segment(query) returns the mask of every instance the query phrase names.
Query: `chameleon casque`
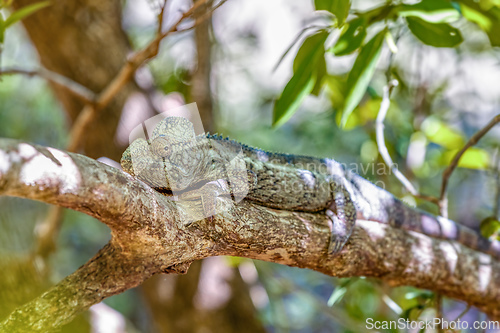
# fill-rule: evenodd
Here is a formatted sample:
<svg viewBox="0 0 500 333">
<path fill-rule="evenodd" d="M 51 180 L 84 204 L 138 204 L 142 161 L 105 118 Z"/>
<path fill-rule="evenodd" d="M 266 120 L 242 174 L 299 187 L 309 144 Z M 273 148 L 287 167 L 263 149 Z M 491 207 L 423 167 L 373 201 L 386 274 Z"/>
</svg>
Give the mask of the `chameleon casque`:
<svg viewBox="0 0 500 333">
<path fill-rule="evenodd" d="M 121 164 L 124 171 L 138 178 L 156 190 L 166 195 L 175 195 L 189 212 L 185 221 L 189 223 L 216 215 L 219 209 L 218 198 L 228 197 L 239 203 L 243 198 L 271 208 L 296 211 L 319 212 L 324 211 L 331 220 L 333 228 L 328 253 L 337 254 L 348 240 L 357 218 L 388 224 L 394 227 L 418 232 L 433 237 L 456 241 L 471 248 L 500 258 L 500 242 L 487 240 L 471 229 L 446 219 L 407 206 L 388 192 L 350 171 L 333 159 L 267 152 L 260 149 L 250 147 L 217 135 L 204 134 L 196 136 L 192 122 L 182 117 L 167 117 L 156 126 L 149 140 L 137 139 L 131 143 L 122 156 Z"/>
</svg>

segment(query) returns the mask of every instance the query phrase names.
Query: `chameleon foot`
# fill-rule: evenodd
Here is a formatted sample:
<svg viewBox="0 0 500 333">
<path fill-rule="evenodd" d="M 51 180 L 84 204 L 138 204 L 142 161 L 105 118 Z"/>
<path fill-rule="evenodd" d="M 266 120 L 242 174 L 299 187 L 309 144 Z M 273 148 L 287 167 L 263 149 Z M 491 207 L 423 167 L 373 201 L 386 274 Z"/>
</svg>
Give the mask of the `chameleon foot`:
<svg viewBox="0 0 500 333">
<path fill-rule="evenodd" d="M 350 237 L 356 221 L 356 208 L 344 183 L 343 179 L 334 178 L 332 185 L 332 191 L 334 198 L 326 212 L 332 222 L 332 232 L 328 250 L 329 254 L 334 255 L 341 251 L 341 250 Z"/>
<path fill-rule="evenodd" d="M 350 231 L 347 224 L 342 222 L 331 210 L 327 210 L 326 213 L 332 221 L 332 231 L 329 244 L 328 251 L 329 255 L 335 255 L 340 252 L 348 240 L 350 236 Z"/>
</svg>

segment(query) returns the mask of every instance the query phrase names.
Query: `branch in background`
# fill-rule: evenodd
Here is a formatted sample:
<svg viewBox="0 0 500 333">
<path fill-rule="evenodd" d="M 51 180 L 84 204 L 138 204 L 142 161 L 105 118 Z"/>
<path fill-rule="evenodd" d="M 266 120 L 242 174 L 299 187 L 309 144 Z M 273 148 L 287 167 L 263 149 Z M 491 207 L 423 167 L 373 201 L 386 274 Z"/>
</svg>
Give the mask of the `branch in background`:
<svg viewBox="0 0 500 333">
<path fill-rule="evenodd" d="M 38 76 L 47 80 L 48 81 L 63 87 L 70 91 L 74 95 L 86 103 L 93 103 L 97 95 L 84 86 L 64 76 L 41 67 L 37 70 L 28 70 L 16 68 L 8 68 L 0 71 L 0 75 L 10 75 L 19 74 L 29 76 Z"/>
<path fill-rule="evenodd" d="M 158 15 L 158 24 L 157 35 L 160 35 L 163 29 L 164 17 L 165 11 L 167 4 L 167 0 L 164 0 L 160 10 L 160 12 Z"/>
<path fill-rule="evenodd" d="M 222 0 L 208 12 L 196 18 L 192 26 L 175 31 L 178 32 L 185 32 L 193 29 L 211 17 L 216 9 L 223 5 L 224 3 L 228 1 L 229 0 Z M 207 1 L 210 2 L 211 0 Z"/>
<path fill-rule="evenodd" d="M 59 233 L 61 225 L 63 212 L 62 208 L 58 206 L 50 206 L 46 215 L 44 219 L 41 223 L 37 224 L 35 228 L 35 234 L 36 236 L 34 253 L 35 257 L 39 256 L 44 259 L 47 259 L 56 249 L 56 238 Z"/>
<path fill-rule="evenodd" d="M 327 216 L 322 213 L 297 212 L 267 208 L 245 200 L 214 217 L 211 223 L 197 222 L 185 226 L 179 218 L 176 203 L 123 172 L 84 156 L 2 138 L 0 142 L 0 195 L 16 196 L 53 204 L 83 212 L 98 219 L 110 227 L 112 238 L 108 246 L 76 272 L 38 298 L 16 310 L 0 324 L 0 332 L 15 332 L 12 327 L 30 327 L 30 332 L 45 332 L 61 326 L 82 311 L 105 298 L 137 285 L 150 275 L 162 272 L 185 273 L 191 262 L 205 257 L 224 255 L 244 257 L 315 270 L 328 275 L 340 277 L 364 276 L 378 278 L 392 286 L 409 285 L 434 291 L 446 296 L 462 300 L 486 313 L 493 319 L 500 320 L 500 262 L 455 242 L 437 239 L 413 232 L 407 232 L 381 223 L 359 220 L 350 240 L 337 256 L 329 256 L 327 250 L 331 233 Z"/>
<path fill-rule="evenodd" d="M 99 110 L 103 109 L 123 87 L 130 79 L 137 68 L 147 60 L 153 57 L 157 54 L 161 40 L 171 33 L 176 31 L 179 24 L 194 13 L 200 4 L 195 4 L 185 13 L 181 17 L 166 33 L 162 33 L 165 7 L 168 1 L 164 1 L 158 19 L 158 28 L 157 37 L 144 49 L 135 53 L 127 62 L 118 74 L 96 99 L 94 94 L 84 87 L 60 75 L 50 72 L 46 70 L 40 71 L 47 79 L 64 86 L 73 92 L 79 92 L 81 96 L 87 97 L 84 101 L 86 104 L 84 108 L 80 113 L 73 126 L 70 133 L 70 139 L 66 149 L 73 152 L 77 151 L 82 142 L 87 129 L 96 117 Z M 54 234 L 43 233 L 38 235 L 36 255 L 40 255 L 45 259 L 55 248 L 55 239 L 61 223 L 62 211 L 61 207 L 51 207 L 46 219 L 38 226 L 39 230 L 50 231 L 54 232 Z M 202 5 L 207 0 L 199 0 Z"/>
<path fill-rule="evenodd" d="M 36 236 L 34 252 L 34 258 L 40 257 L 45 259 L 56 250 L 56 240 L 58 232 L 60 229 L 63 209 L 58 206 L 51 206 L 44 220 L 36 225 Z M 84 86 L 64 76 L 41 67 L 37 70 L 26 70 L 18 68 L 8 68 L 0 71 L 0 75 L 12 75 L 19 74 L 29 76 L 38 76 L 48 81 L 63 87 L 87 104 L 93 104 L 96 98 L 96 94 Z"/>
<path fill-rule="evenodd" d="M 215 131 L 213 112 L 212 87 L 211 77 L 212 67 L 212 45 L 213 41 L 211 37 L 212 25 L 211 16 L 203 12 L 194 16 L 196 28 L 194 32 L 194 38 L 196 46 L 196 68 L 192 74 L 191 79 L 191 87 L 189 96 L 186 96 L 190 102 L 196 102 L 204 129 L 206 131 L 211 132 Z M 210 0 L 205 7 L 212 6 L 214 1 Z M 222 1 L 217 5 L 219 6 L 225 1 Z"/>
<path fill-rule="evenodd" d="M 446 197 L 449 178 L 457 166 L 461 158 L 468 148 L 473 146 L 492 128 L 498 123 L 500 122 L 500 114 L 498 114 L 483 128 L 474 134 L 469 140 L 466 144 L 454 157 L 450 164 L 443 173 L 441 191 L 439 200 L 440 204 L 441 214 L 445 217 L 447 217 L 448 204 L 447 195 Z M 444 212 L 447 215 L 443 215 Z"/>
<path fill-rule="evenodd" d="M 157 55 L 159 49 L 159 45 L 163 38 L 170 34 L 178 31 L 178 27 L 185 19 L 190 17 L 201 5 L 205 4 L 208 0 L 201 0 L 194 3 L 192 7 L 182 15 L 170 29 L 164 33 L 158 32 L 156 37 L 143 49 L 133 54 L 115 77 L 99 95 L 94 103 L 86 105 L 76 120 L 70 132 L 70 142 L 66 150 L 74 152 L 78 150 L 85 132 L 88 127 L 96 117 L 99 110 L 103 109 L 125 85 L 131 78 L 136 70 L 144 63 Z"/>
<path fill-rule="evenodd" d="M 399 170 L 391 158 L 385 143 L 384 132 L 384 121 L 390 106 L 390 94 L 393 88 L 397 86 L 398 82 L 395 80 L 390 80 L 386 86 L 384 86 L 383 97 L 376 120 L 376 139 L 379 152 L 385 163 L 389 166 L 396 177 L 402 184 L 413 196 L 438 204 L 438 199 L 430 196 L 421 195 L 412 184 Z"/>
<path fill-rule="evenodd" d="M 15 310 L 7 319 L 0 324 L 0 332 L 4 333 L 41 332 L 52 332 L 72 319 L 78 314 L 86 310 L 103 299 L 137 286 L 155 273 L 157 268 L 155 265 L 151 264 L 152 258 L 145 258 L 131 257 L 116 244 L 109 243 L 98 252 L 94 258 L 39 297 Z"/>
</svg>

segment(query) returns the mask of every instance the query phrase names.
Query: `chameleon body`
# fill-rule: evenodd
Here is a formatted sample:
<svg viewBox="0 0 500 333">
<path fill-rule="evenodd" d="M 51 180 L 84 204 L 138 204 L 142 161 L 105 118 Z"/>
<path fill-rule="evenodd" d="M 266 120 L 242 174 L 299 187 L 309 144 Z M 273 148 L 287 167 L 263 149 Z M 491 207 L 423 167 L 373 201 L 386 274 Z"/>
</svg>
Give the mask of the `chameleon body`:
<svg viewBox="0 0 500 333">
<path fill-rule="evenodd" d="M 137 139 L 124 152 L 121 162 L 124 171 L 139 178 L 161 193 L 177 195 L 182 202 L 201 201 L 201 207 L 193 220 L 211 217 L 217 213 L 217 198 L 226 196 L 237 202 L 244 198 L 275 209 L 315 212 L 325 211 L 332 222 L 332 235 L 328 251 L 333 254 L 338 253 L 349 238 L 357 218 L 385 223 L 395 227 L 418 232 L 433 237 L 454 240 L 476 250 L 487 253 L 500 259 L 500 246 L 498 242 L 491 242 L 472 230 L 449 220 L 407 206 L 388 192 L 346 169 L 343 165 L 332 159 L 269 152 L 248 146 L 218 135 L 205 134 L 196 136 L 192 125 L 187 119 L 179 117 L 167 117 L 158 124 L 149 140 Z"/>
</svg>

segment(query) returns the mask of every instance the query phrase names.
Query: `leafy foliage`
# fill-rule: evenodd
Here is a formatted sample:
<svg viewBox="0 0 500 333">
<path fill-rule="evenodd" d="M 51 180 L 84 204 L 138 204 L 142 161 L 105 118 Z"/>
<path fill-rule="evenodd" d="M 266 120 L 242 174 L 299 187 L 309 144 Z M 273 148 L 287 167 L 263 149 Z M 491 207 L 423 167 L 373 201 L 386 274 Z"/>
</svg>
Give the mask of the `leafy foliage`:
<svg viewBox="0 0 500 333">
<path fill-rule="evenodd" d="M 412 4 L 401 3 L 397 4 L 387 3 L 364 12 L 358 12 L 350 9 L 351 5 L 350 1 L 314 0 L 316 10 L 330 12 L 336 18 L 330 25 L 320 29 L 305 40 L 295 58 L 293 75 L 274 105 L 273 125 L 279 126 L 288 121 L 299 108 L 304 99 L 310 94 L 317 95 L 328 82 L 322 78 L 327 75 L 324 58 L 322 54 L 324 41 L 332 39 L 337 41 L 324 52 L 326 57 L 340 57 L 359 52 L 348 75 L 343 106 L 335 105 L 336 109 L 342 113 L 342 126 L 346 125 L 348 119 L 363 98 L 376 71 L 377 63 L 384 45 L 384 33 L 391 52 L 398 52 L 392 35 L 398 35 L 400 31 L 408 31 L 417 39 L 424 44 L 435 47 L 445 47 L 450 48 L 459 46 L 463 41 L 462 32 L 451 24 L 466 19 L 476 24 L 488 35 L 492 46 L 500 45 L 500 7 L 493 5 L 488 5 L 486 1 L 461 0 L 456 2 L 444 0 L 425 0 Z M 366 36 L 374 36 L 374 31 L 380 31 L 365 44 Z"/>
<path fill-rule="evenodd" d="M 347 90 L 342 121 L 342 127 L 346 124 L 348 117 L 359 103 L 363 96 L 374 73 L 381 51 L 386 30 L 380 32 L 365 45 L 360 50 L 360 52 L 347 79 Z"/>
<path fill-rule="evenodd" d="M 318 10 L 325 10 L 331 12 L 337 19 L 337 24 L 339 27 L 342 26 L 349 13 L 349 10 L 351 6 L 350 0 L 314 0 L 315 8 Z"/>
<path fill-rule="evenodd" d="M 303 99 L 314 90 L 319 91 L 315 86 L 321 86 L 322 79 L 326 73 L 326 65 L 324 57 L 324 44 L 329 34 L 325 31 L 318 31 L 320 32 L 306 38 L 298 52 L 294 62 L 294 73 L 292 78 L 286 86 L 282 94 L 275 104 L 273 116 L 273 125 L 279 126 L 286 122 L 298 108 Z"/>
<path fill-rule="evenodd" d="M 463 39 L 459 30 L 445 23 L 429 23 L 422 19 L 414 17 L 415 18 L 408 17 L 406 19 L 410 30 L 419 40 L 425 44 L 436 47 L 454 47 L 461 43 Z"/>
</svg>

